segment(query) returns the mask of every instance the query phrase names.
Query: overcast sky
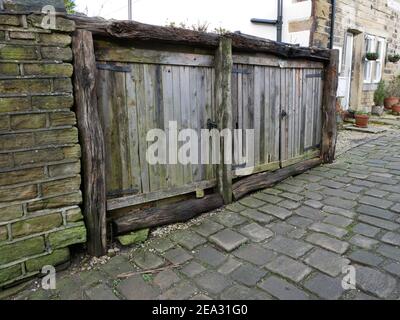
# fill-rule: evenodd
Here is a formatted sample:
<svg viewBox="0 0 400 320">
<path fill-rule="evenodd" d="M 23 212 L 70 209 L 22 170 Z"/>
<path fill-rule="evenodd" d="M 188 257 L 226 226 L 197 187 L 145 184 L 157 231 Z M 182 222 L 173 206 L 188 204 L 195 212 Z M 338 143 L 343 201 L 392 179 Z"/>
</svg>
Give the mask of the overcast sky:
<svg viewBox="0 0 400 320">
<path fill-rule="evenodd" d="M 245 0 L 246 6 L 240 6 L 244 2 L 237 0 L 133 0 L 133 19 L 140 22 L 163 25 L 173 22 L 178 23 L 183 22 L 189 25 L 206 22 L 210 23 L 210 28 L 222 27 L 231 31 L 239 30 L 243 22 L 248 23 L 249 17 L 276 19 L 276 0 Z M 128 0 L 76 0 L 78 11 L 86 13 L 90 16 L 101 16 L 105 18 L 124 19 L 128 19 Z M 242 17 L 246 17 L 244 22 Z"/>
</svg>

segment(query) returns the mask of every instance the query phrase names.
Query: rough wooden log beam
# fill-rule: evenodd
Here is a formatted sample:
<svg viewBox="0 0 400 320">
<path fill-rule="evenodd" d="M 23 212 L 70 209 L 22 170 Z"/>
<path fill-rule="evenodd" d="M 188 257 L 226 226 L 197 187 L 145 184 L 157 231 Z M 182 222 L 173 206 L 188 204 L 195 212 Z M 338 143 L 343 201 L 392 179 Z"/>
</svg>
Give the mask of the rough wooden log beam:
<svg viewBox="0 0 400 320">
<path fill-rule="evenodd" d="M 230 38 L 226 38 L 222 37 L 220 42 L 219 47 L 216 51 L 215 60 L 215 105 L 216 103 L 218 129 L 223 133 L 226 128 L 231 135 L 230 140 L 228 136 L 221 137 L 220 146 L 220 163 L 217 168 L 217 172 L 218 190 L 224 200 L 224 204 L 230 204 L 232 201 L 232 158 L 232 147 L 233 135 L 232 131 L 233 127 L 232 112 L 231 81 L 233 64 L 232 53 L 232 43 Z"/>
<path fill-rule="evenodd" d="M 322 114 L 322 137 L 321 156 L 325 164 L 326 163 L 332 163 L 335 157 L 337 133 L 336 106 L 337 98 L 336 96 L 338 84 L 338 74 L 339 52 L 338 50 L 331 50 L 329 63 L 325 69 L 325 75 L 323 95 Z"/>
<path fill-rule="evenodd" d="M 255 52 L 272 54 L 283 58 L 294 59 L 308 59 L 325 62 L 329 62 L 330 56 L 330 50 L 318 48 L 310 48 L 277 42 L 247 35 L 234 33 L 229 33 L 222 36 L 212 33 L 194 31 L 186 29 L 158 26 L 140 23 L 133 21 L 116 21 L 70 15 L 68 17 L 76 22 L 77 28 L 89 30 L 95 35 L 130 41 L 152 41 L 211 48 L 216 49 L 218 48 L 221 37 L 232 39 L 232 47 L 233 51 L 244 52 Z"/>
<path fill-rule="evenodd" d="M 208 195 L 201 199 L 195 199 L 187 200 L 173 204 L 158 208 L 151 208 L 139 211 L 132 214 L 124 216 L 113 221 L 114 230 L 116 234 L 121 234 L 137 230 L 154 227 L 180 222 L 183 222 L 195 217 L 199 214 L 214 210 L 223 206 L 224 203 L 222 197 L 218 194 L 211 194 L 213 195 Z"/>
<path fill-rule="evenodd" d="M 238 181 L 233 184 L 233 195 L 235 200 L 239 200 L 247 194 L 258 190 L 270 187 L 279 182 L 289 177 L 300 174 L 312 168 L 321 164 L 322 160 L 319 158 L 315 158 L 281 169 L 274 172 L 265 172 L 253 175 L 242 179 Z"/>
<path fill-rule="evenodd" d="M 94 52 L 93 41 L 91 32 L 82 30 L 78 30 L 74 35 L 72 45 L 74 56 L 74 92 L 78 126 L 82 151 L 83 191 L 83 211 L 86 223 L 88 234 L 88 253 L 95 256 L 100 256 L 106 254 L 106 199 L 105 176 L 105 154 L 103 134 L 97 107 L 97 100 L 95 80 L 96 78 L 96 64 Z"/>
</svg>

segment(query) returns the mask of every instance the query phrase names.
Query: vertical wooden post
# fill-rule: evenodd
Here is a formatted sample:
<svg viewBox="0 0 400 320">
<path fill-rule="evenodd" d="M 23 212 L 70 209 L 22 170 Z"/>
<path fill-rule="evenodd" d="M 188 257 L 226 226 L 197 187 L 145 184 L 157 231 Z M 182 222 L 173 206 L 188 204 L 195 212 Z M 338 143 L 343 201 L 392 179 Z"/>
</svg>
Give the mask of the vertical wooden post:
<svg viewBox="0 0 400 320">
<path fill-rule="evenodd" d="M 217 110 L 217 121 L 219 130 L 229 129 L 231 131 L 233 140 L 233 132 L 231 90 L 231 81 L 233 64 L 232 55 L 232 41 L 230 38 L 222 37 L 215 55 L 215 103 Z M 227 157 L 223 139 L 221 136 L 220 151 L 220 163 L 217 170 L 218 190 L 226 205 L 232 202 L 232 164 L 227 163 Z M 233 157 L 231 153 L 230 160 Z"/>
<path fill-rule="evenodd" d="M 338 83 L 338 74 L 339 52 L 338 50 L 331 50 L 330 59 L 329 64 L 325 68 L 325 76 L 323 94 L 322 117 L 322 134 L 321 157 L 324 163 L 332 163 L 335 157 L 337 133 L 336 106 L 337 97 L 336 99 Z"/>
<path fill-rule="evenodd" d="M 84 30 L 79 30 L 74 34 L 72 46 L 74 55 L 74 92 L 80 141 L 82 148 L 83 192 L 83 208 L 86 225 L 88 233 L 88 251 L 90 255 L 99 256 L 106 254 L 106 199 L 105 176 L 105 158 L 104 139 L 97 106 L 96 83 L 96 65 L 92 33 Z"/>
</svg>

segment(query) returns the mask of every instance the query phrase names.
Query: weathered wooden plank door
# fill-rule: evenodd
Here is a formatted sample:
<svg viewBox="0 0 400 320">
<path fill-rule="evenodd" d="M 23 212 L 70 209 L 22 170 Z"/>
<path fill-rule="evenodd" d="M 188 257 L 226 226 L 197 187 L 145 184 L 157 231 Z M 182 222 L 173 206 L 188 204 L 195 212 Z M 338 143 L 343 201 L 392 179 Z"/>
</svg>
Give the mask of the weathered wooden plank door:
<svg viewBox="0 0 400 320">
<path fill-rule="evenodd" d="M 184 65 L 178 61 L 183 59 L 179 56 L 171 57 L 173 64 L 165 63 L 138 63 L 103 62 L 99 63 L 97 91 L 99 110 L 105 138 L 106 158 L 106 179 L 108 202 L 108 209 L 111 210 L 142 203 L 161 199 L 215 186 L 216 182 L 216 170 L 214 164 L 201 164 L 201 129 L 207 129 L 207 122 L 215 122 L 216 116 L 214 104 L 214 71 L 211 65 Z M 169 164 L 170 151 L 159 149 L 165 156 L 168 163 L 149 164 L 146 157 L 149 146 L 155 143 L 146 141 L 147 133 L 154 128 L 165 131 L 167 147 L 171 144 L 168 138 L 171 121 L 175 122 L 178 134 L 182 129 L 192 129 L 197 133 L 196 137 L 198 145 L 198 163 L 181 164 L 178 160 L 176 164 Z M 177 147 L 171 150 L 177 160 L 179 148 L 186 142 L 178 142 Z"/>
<path fill-rule="evenodd" d="M 321 142 L 321 119 L 322 97 L 322 70 L 311 68 L 288 68 L 281 70 L 281 121 L 280 125 L 281 129 L 281 147 L 280 158 L 282 167 L 288 166 L 307 158 L 318 156 Z"/>
<path fill-rule="evenodd" d="M 322 64 L 310 62 L 291 62 L 265 56 L 258 56 L 245 59 L 237 57 L 234 61 L 243 63 L 235 63 L 232 76 L 232 98 L 234 129 L 254 129 L 254 139 L 246 142 L 244 130 L 243 132 L 243 145 L 234 145 L 234 154 L 241 153 L 246 154 L 246 143 L 251 143 L 254 148 L 254 168 L 243 168 L 243 164 L 235 163 L 234 168 L 234 175 L 239 176 L 264 171 L 270 171 L 291 165 L 305 159 L 318 156 L 321 140 L 322 79 Z"/>
<path fill-rule="evenodd" d="M 275 67 L 260 66 L 256 65 L 235 64 L 233 69 L 232 82 L 233 129 L 242 129 L 242 145 L 234 144 L 234 159 L 238 158 L 237 152 L 246 155 L 247 143 L 251 143 L 254 150 L 254 169 L 249 171 L 243 164 L 238 163 L 234 163 L 234 172 L 235 176 L 244 175 L 267 170 L 271 170 L 279 168 L 279 139 L 280 117 L 280 69 Z M 246 129 L 254 129 L 254 140 L 249 140 L 246 136 Z"/>
</svg>

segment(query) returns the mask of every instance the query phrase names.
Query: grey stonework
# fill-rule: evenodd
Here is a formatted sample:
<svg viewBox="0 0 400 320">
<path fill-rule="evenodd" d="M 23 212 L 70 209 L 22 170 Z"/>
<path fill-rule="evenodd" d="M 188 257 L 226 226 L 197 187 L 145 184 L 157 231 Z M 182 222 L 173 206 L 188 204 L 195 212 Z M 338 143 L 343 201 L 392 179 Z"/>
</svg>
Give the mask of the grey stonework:
<svg viewBox="0 0 400 320">
<path fill-rule="evenodd" d="M 17 298 L 59 299 L 66 296 L 82 299 L 228 299 L 400 299 L 400 249 L 399 245 L 400 219 L 398 190 L 394 184 L 377 181 L 375 174 L 372 187 L 370 178 L 376 168 L 384 169 L 400 186 L 400 170 L 391 168 L 396 164 L 400 167 L 400 142 L 396 135 L 381 138 L 347 152 L 333 164 L 318 167 L 306 174 L 298 176 L 235 203 L 212 215 L 207 215 L 199 222 L 183 231 L 177 231 L 150 240 L 142 246 L 116 257 L 111 258 L 109 262 L 96 270 L 80 273 L 72 277 L 68 274 L 59 273 L 60 287 L 53 293 L 23 291 Z M 356 268 L 356 290 L 344 290 L 341 285 L 344 274 L 342 268 L 348 264 Z M 119 273 L 143 271 L 144 273 L 120 280 L 116 279 Z M 323 203 L 323 207 L 309 202 L 310 198 Z M 160 268 L 161 271 L 145 273 L 145 269 Z M 298 204 L 291 209 L 288 200 Z M 375 161 L 378 155 L 380 162 L 377 168 Z M 7 275 L 0 272 L 0 278 Z"/>
</svg>

